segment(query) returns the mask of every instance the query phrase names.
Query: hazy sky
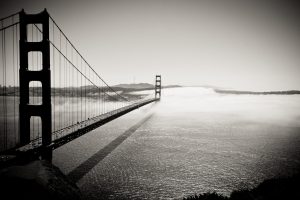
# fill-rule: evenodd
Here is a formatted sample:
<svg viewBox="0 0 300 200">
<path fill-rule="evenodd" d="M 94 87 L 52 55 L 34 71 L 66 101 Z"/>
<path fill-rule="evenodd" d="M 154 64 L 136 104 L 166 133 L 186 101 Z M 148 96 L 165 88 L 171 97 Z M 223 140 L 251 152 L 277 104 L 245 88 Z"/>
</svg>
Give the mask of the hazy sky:
<svg viewBox="0 0 300 200">
<path fill-rule="evenodd" d="M 18 11 L 23 7 L 27 13 L 37 13 L 47 8 L 49 12 L 75 45 L 94 68 L 109 84 L 140 82 L 153 82 L 155 74 L 162 74 L 163 84 L 204 85 L 213 85 L 230 88 L 249 90 L 273 90 L 300 89 L 300 14 L 300 6 L 292 1 L 236 0 L 207 0 L 203 1 L 175 0 L 141 0 L 71 1 L 53 0 L 49 1 L 37 0 L 22 0 L 18 1 L 10 0 L 6 2 L 2 0 L 0 4 L 0 18 Z"/>
</svg>

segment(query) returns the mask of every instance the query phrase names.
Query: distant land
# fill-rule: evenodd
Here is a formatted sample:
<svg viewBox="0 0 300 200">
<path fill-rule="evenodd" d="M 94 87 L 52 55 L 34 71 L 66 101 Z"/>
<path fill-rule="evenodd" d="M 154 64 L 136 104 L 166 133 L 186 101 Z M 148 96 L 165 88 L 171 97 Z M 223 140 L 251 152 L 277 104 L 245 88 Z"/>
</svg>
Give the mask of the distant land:
<svg viewBox="0 0 300 200">
<path fill-rule="evenodd" d="M 190 87 L 198 87 L 212 89 L 217 93 L 224 94 L 228 94 L 245 95 L 296 95 L 300 94 L 300 90 L 294 90 L 276 91 L 265 91 L 261 92 L 255 91 L 246 91 L 230 89 L 217 86 L 209 85 L 195 85 L 193 86 L 187 86 Z"/>
<path fill-rule="evenodd" d="M 154 85 L 153 84 L 145 83 L 134 83 L 130 84 L 119 84 L 111 87 L 116 88 L 132 89 L 137 90 L 147 90 L 154 89 Z M 167 86 L 162 86 L 162 88 L 168 88 L 181 87 L 183 86 L 177 85 L 165 85 Z"/>
<path fill-rule="evenodd" d="M 131 94 L 131 92 L 147 90 L 154 90 L 154 85 L 147 83 L 134 83 L 130 84 L 119 84 L 109 87 L 111 88 L 89 85 L 78 87 L 51 88 L 51 92 L 52 96 L 82 97 L 83 92 L 88 97 L 95 97 L 99 92 L 104 92 L 111 93 L 113 90 L 122 95 L 134 97 L 132 96 L 142 96 L 137 94 Z M 221 87 L 209 85 L 200 85 L 198 86 L 186 86 L 189 87 L 197 87 L 208 88 L 213 89 L 216 93 L 223 94 L 249 95 L 300 95 L 300 90 L 275 91 L 267 91 L 263 92 L 251 91 L 243 91 L 239 90 L 227 89 Z M 11 87 L 13 86 L 4 87 L 0 85 L 0 96 L 19 96 L 19 87 Z M 40 87 L 30 87 L 29 90 L 30 96 L 41 96 L 42 88 Z M 179 85 L 166 85 L 161 88 L 169 88 L 186 87 Z"/>
<path fill-rule="evenodd" d="M 272 91 L 262 92 L 246 91 L 230 90 L 215 89 L 213 90 L 217 93 L 226 94 L 230 94 L 245 95 L 295 95 L 300 94 L 300 91 L 298 90 L 279 91 Z"/>
<path fill-rule="evenodd" d="M 147 83 L 134 83 L 132 84 L 121 84 L 115 85 L 112 87 L 119 88 L 134 89 L 153 89 L 154 85 Z"/>
<path fill-rule="evenodd" d="M 221 87 L 212 85 L 199 85 L 197 86 L 191 86 L 194 87 L 199 87 L 212 89 L 216 90 L 215 89 L 225 90 L 226 88 Z"/>
<path fill-rule="evenodd" d="M 119 94 L 123 96 L 128 99 L 140 99 L 147 95 L 138 94 L 134 94 L 130 92 L 149 90 L 154 90 L 154 85 L 147 83 L 138 83 L 136 84 L 119 84 L 114 86 L 110 86 L 110 88 L 91 85 L 89 85 L 78 87 L 51 88 L 51 96 L 72 97 L 81 97 L 83 96 L 91 98 L 97 98 L 99 95 L 99 93 L 104 93 L 110 94 L 103 97 L 108 100 L 115 101 L 114 97 L 113 99 L 114 94 L 112 90 L 116 91 Z M 4 87 L 0 85 L 0 96 L 19 96 L 19 87 L 14 87 L 10 86 L 8 87 Z M 29 87 L 29 96 L 34 96 L 39 97 L 42 93 L 42 87 Z M 182 87 L 178 85 L 168 85 L 166 86 L 162 86 L 162 88 L 167 88 Z"/>
</svg>

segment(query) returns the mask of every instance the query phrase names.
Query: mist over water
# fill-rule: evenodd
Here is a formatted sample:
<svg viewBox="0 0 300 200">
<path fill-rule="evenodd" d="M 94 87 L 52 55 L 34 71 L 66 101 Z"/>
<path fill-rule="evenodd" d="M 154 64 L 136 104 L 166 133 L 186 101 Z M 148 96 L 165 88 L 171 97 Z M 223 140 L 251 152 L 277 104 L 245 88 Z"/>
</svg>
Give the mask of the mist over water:
<svg viewBox="0 0 300 200">
<path fill-rule="evenodd" d="M 233 190 L 244 188 L 253 188 L 264 180 L 273 177 L 291 175 L 298 172 L 300 161 L 300 95 L 243 95 L 217 94 L 213 90 L 198 87 L 164 89 L 161 101 L 141 108 L 109 123 L 65 145 L 54 151 L 54 163 L 66 174 L 73 175 L 80 172 L 81 176 L 77 183 L 87 199 L 112 199 L 119 198 L 142 199 L 166 199 L 180 198 L 191 194 L 212 191 L 228 195 Z M 153 91 L 143 91 L 139 93 L 147 93 Z"/>
</svg>

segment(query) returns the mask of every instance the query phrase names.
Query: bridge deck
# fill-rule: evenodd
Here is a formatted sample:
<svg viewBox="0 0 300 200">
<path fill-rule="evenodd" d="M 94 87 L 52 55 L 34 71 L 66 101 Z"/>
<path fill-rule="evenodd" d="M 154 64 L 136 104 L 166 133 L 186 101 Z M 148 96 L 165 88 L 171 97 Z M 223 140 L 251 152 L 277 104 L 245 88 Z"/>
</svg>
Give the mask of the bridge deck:
<svg viewBox="0 0 300 200">
<path fill-rule="evenodd" d="M 45 147 L 41 145 L 41 138 L 33 141 L 29 144 L 7 152 L 7 154 L 13 155 L 26 154 L 40 154 L 42 150 L 49 149 L 53 150 L 81 136 L 107 123 L 125 114 L 141 107 L 148 104 L 160 100 L 157 98 L 153 98 L 145 100 L 111 111 L 106 113 L 89 119 L 79 123 L 73 125 L 61 130 L 52 133 L 53 142 L 49 146 Z"/>
</svg>

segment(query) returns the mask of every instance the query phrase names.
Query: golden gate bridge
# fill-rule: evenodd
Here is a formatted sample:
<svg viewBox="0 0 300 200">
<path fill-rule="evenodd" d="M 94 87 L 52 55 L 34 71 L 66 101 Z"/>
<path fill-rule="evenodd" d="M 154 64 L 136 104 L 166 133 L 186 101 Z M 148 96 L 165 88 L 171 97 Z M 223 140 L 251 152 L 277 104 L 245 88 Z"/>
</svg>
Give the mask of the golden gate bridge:
<svg viewBox="0 0 300 200">
<path fill-rule="evenodd" d="M 28 14 L 22 11 L 0 19 L 0 55 L 1 61 L 0 66 L 0 147 L 1 165 L 21 159 L 44 159 L 51 160 L 53 150 L 115 119 L 140 107 L 159 100 L 161 96 L 161 76 L 156 74 L 154 93 L 142 98 L 134 98 L 120 90 L 108 85 L 87 61 L 73 44 L 46 9 L 42 12 L 37 14 Z"/>
</svg>

